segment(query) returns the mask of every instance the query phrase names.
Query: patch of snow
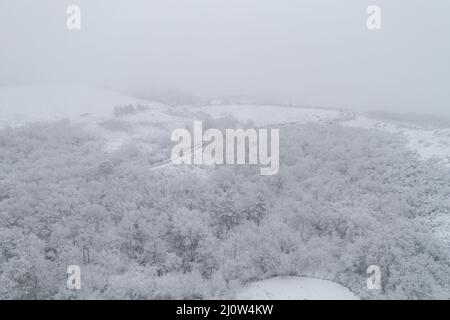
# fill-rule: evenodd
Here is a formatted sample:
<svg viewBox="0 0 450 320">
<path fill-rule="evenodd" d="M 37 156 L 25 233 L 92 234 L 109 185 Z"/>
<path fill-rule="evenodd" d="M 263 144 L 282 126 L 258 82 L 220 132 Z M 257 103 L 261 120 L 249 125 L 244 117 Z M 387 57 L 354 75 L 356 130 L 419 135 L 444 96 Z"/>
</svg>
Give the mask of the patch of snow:
<svg viewBox="0 0 450 320">
<path fill-rule="evenodd" d="M 246 300 L 359 300 L 359 297 L 353 293 L 347 288 L 337 283 L 331 281 L 305 277 L 285 276 L 287 277 L 277 277 L 266 280 L 255 282 L 247 286 L 235 294 L 235 299 Z"/>
<path fill-rule="evenodd" d="M 370 129 L 377 129 L 404 136 L 407 140 L 407 145 L 410 149 L 416 151 L 423 159 L 438 158 L 443 164 L 450 165 L 450 129 L 424 129 L 407 127 L 386 123 L 379 120 L 373 119 L 363 116 L 357 115 L 351 120 L 342 122 L 343 125 Z"/>
</svg>

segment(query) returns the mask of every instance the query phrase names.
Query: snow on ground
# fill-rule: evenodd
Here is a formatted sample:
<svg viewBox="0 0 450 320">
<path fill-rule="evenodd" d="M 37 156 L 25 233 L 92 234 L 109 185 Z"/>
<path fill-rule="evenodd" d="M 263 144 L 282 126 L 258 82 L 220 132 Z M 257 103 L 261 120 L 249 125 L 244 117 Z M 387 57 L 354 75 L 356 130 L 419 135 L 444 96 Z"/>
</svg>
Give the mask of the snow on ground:
<svg viewBox="0 0 450 320">
<path fill-rule="evenodd" d="M 169 141 L 170 133 L 174 128 L 183 127 L 187 122 L 187 118 L 172 113 L 169 107 L 157 102 L 149 101 L 128 96 L 111 90 L 72 85 L 42 85 L 38 86 L 12 86 L 0 87 L 0 128 L 7 126 L 13 127 L 32 122 L 43 122 L 67 119 L 74 123 L 79 124 L 104 138 L 106 142 L 105 148 L 109 151 L 114 150 L 129 142 L 133 142 L 151 149 L 151 145 L 159 142 L 163 143 L 165 139 Z M 133 114 L 115 115 L 115 106 L 143 106 L 145 109 Z"/>
<path fill-rule="evenodd" d="M 148 146 L 158 140 L 169 140 L 171 131 L 176 128 L 184 127 L 195 119 L 195 112 L 201 112 L 211 115 L 214 119 L 229 113 L 243 123 L 251 120 L 257 126 L 262 126 L 289 123 L 303 123 L 312 122 L 325 123 L 338 122 L 348 126 L 377 129 L 405 136 L 409 147 L 424 158 L 436 157 L 450 166 L 450 129 L 425 129 L 388 123 L 382 121 L 340 110 L 261 105 L 216 105 L 200 107 L 186 106 L 177 110 L 156 102 L 140 99 L 110 90 L 71 85 L 41 85 L 39 86 L 8 86 L 0 87 L 0 127 L 21 125 L 31 122 L 48 121 L 66 119 L 82 124 L 105 138 L 107 142 L 106 150 L 115 150 L 128 141 Z M 114 106 L 141 105 L 149 108 L 143 112 L 118 117 L 114 117 Z"/>
<path fill-rule="evenodd" d="M 450 166 L 450 129 L 423 129 L 387 123 L 382 121 L 340 110 L 261 105 L 216 105 L 200 107 L 186 106 L 177 110 L 159 103 L 136 98 L 106 89 L 100 89 L 71 85 L 42 85 L 38 86 L 12 86 L 0 87 L 0 127 L 21 125 L 31 122 L 48 121 L 66 119 L 82 124 L 105 138 L 107 142 L 105 149 L 115 150 L 127 142 L 131 142 L 148 146 L 158 140 L 168 140 L 171 131 L 176 128 L 184 127 L 195 119 L 195 112 L 201 112 L 211 115 L 214 119 L 229 113 L 243 123 L 251 120 L 257 126 L 262 126 L 295 122 L 300 123 L 314 122 L 323 123 L 339 122 L 347 126 L 378 129 L 396 134 L 401 134 L 407 138 L 408 146 L 424 158 L 436 157 Z M 114 118 L 114 106 L 141 105 L 147 107 L 147 111 Z"/>
<path fill-rule="evenodd" d="M 217 118 L 229 114 L 233 115 L 236 119 L 243 123 L 249 121 L 253 121 L 256 126 L 262 126 L 287 123 L 288 122 L 299 122 L 303 123 L 312 122 L 329 122 L 343 117 L 345 113 L 338 110 L 311 108 L 290 107 L 286 106 L 252 105 L 212 105 L 214 106 L 194 107 L 185 107 L 187 110 L 203 112 L 208 114 L 214 118 Z"/>
<path fill-rule="evenodd" d="M 277 277 L 266 280 L 255 282 L 237 292 L 234 298 L 244 300 L 359 300 L 359 297 L 343 286 L 337 283 L 330 281 L 304 277 Z"/>
<path fill-rule="evenodd" d="M 382 130 L 388 132 L 395 134 L 399 134 L 403 136 L 407 139 L 407 146 L 412 150 L 416 151 L 423 159 L 436 158 L 446 165 L 450 165 L 450 129 L 425 129 L 406 125 L 396 124 L 396 125 L 383 122 L 382 121 L 359 115 L 357 115 L 351 120 L 342 122 L 342 124 L 348 126 Z"/>
<path fill-rule="evenodd" d="M 131 97 L 106 89 L 99 89 L 81 86 L 71 85 L 41 85 L 37 86 L 10 86 L 0 87 L 0 125 L 20 125 L 28 122 L 47 121 L 63 119 L 80 120 L 87 117 L 97 118 L 102 118 L 113 115 L 113 107 L 118 105 L 133 104 L 145 104 L 149 102 L 144 100 Z"/>
<path fill-rule="evenodd" d="M 393 124 L 349 112 L 339 110 L 327 109 L 293 107 L 281 106 L 256 105 L 212 105 L 214 106 L 196 107 L 185 107 L 186 110 L 193 111 L 204 112 L 215 118 L 229 114 L 233 116 L 243 123 L 249 121 L 253 121 L 256 126 L 262 126 L 295 122 L 296 123 L 318 122 L 319 123 L 339 123 L 348 126 L 380 130 L 404 136 L 407 140 L 407 146 L 418 153 L 422 158 L 427 159 L 434 157 L 438 158 L 445 164 L 450 165 L 450 129 L 434 129 L 413 127 L 407 124 L 403 125 L 401 123 Z"/>
</svg>

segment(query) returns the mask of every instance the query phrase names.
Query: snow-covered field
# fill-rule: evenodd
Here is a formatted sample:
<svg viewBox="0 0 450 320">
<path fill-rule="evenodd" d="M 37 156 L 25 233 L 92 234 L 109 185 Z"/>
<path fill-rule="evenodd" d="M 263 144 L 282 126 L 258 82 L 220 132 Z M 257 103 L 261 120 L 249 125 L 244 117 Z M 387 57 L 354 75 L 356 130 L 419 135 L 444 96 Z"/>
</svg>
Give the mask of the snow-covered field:
<svg viewBox="0 0 450 320">
<path fill-rule="evenodd" d="M 149 102 L 147 101 L 130 97 L 120 93 L 105 89 L 96 89 L 82 86 L 52 85 L 42 85 L 38 86 L 13 86 L 0 88 L 0 125 L 18 125 L 29 122 L 45 121 L 65 119 L 69 119 L 73 121 L 85 121 L 86 118 L 100 120 L 113 115 L 113 107 L 117 105 L 134 104 L 145 104 Z"/>
<path fill-rule="evenodd" d="M 372 129 L 376 129 L 404 136 L 406 138 L 408 147 L 412 150 L 416 151 L 423 159 L 435 158 L 450 166 L 450 128 L 446 129 L 434 129 L 413 127 L 407 124 L 401 125 L 399 124 L 395 125 L 360 115 L 355 115 L 355 117 L 349 121 L 343 122 L 344 125 Z"/>
<path fill-rule="evenodd" d="M 348 289 L 339 284 L 331 281 L 304 277 L 291 277 L 276 277 L 271 279 L 255 282 L 240 290 L 236 295 L 236 299 L 249 300 L 359 300 L 359 298 Z"/>
</svg>

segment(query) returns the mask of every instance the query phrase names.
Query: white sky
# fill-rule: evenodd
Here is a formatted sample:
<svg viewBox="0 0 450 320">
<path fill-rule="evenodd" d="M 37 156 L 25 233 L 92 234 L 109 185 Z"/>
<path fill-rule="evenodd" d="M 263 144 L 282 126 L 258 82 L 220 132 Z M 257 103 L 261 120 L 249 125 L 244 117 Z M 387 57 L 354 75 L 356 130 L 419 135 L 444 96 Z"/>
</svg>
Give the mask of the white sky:
<svg viewBox="0 0 450 320">
<path fill-rule="evenodd" d="M 111 86 L 126 90 L 153 88 L 178 90 L 201 95 L 243 94 L 259 96 L 275 96 L 311 105 L 399 111 L 425 112 L 450 115 L 450 1 L 442 0 L 227 0 L 0 0 L 0 85 L 52 82 L 76 82 Z M 66 27 L 66 9 L 69 4 L 78 4 L 82 11 L 82 30 L 69 32 Z M 369 31 L 366 27 L 366 7 L 373 3 L 382 8 L 382 31 Z"/>
</svg>

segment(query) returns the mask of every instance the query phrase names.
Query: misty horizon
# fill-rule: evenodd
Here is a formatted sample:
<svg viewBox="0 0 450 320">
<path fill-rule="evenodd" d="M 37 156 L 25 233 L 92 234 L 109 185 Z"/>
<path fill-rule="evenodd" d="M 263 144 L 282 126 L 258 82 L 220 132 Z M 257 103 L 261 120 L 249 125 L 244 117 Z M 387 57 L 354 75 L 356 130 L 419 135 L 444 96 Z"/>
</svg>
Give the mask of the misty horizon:
<svg viewBox="0 0 450 320">
<path fill-rule="evenodd" d="M 66 29 L 67 7 L 75 1 L 3 1 L 0 5 L 0 36 L 3 40 L 0 55 L 0 86 L 10 86 L 26 84 L 73 83 L 97 87 L 109 87 L 120 91 L 148 96 L 156 92 L 174 92 L 203 97 L 217 97 L 240 95 L 276 101 L 289 101 L 299 105 L 394 112 L 428 113 L 449 116 L 450 92 L 447 87 L 450 79 L 450 72 L 447 60 L 450 55 L 450 22 L 446 17 L 450 4 L 442 2 L 430 4 L 418 1 L 377 1 L 382 9 L 382 30 L 372 31 L 366 29 L 366 9 L 371 1 L 346 1 L 345 6 L 335 1 L 259 1 L 251 0 L 214 3 L 202 0 L 178 1 L 135 1 L 126 4 L 102 0 L 92 1 L 79 0 L 74 2 L 81 7 L 81 30 L 71 31 Z"/>
</svg>

